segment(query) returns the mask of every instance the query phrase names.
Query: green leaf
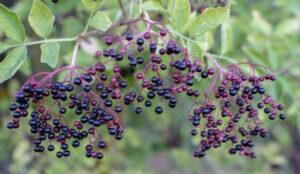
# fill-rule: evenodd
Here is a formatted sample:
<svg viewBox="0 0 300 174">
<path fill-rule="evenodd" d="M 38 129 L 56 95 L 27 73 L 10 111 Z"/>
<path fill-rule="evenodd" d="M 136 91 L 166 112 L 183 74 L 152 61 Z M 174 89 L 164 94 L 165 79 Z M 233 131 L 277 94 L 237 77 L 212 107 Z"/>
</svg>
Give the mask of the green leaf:
<svg viewBox="0 0 300 174">
<path fill-rule="evenodd" d="M 190 28 L 190 32 L 191 36 L 200 36 L 206 33 L 207 32 L 212 30 L 220 25 L 228 19 L 230 12 L 230 5 L 228 5 L 224 7 L 213 8 L 209 8 L 205 10 L 202 14 L 195 19 Z"/>
<path fill-rule="evenodd" d="M 39 0 L 33 0 L 33 3 L 28 17 L 29 23 L 32 28 L 35 32 L 36 34 L 43 38 L 45 38 L 49 36 L 49 35 L 52 31 L 53 25 L 55 18 L 51 11 L 44 3 Z"/>
<path fill-rule="evenodd" d="M 23 73 L 24 75 L 29 76 L 32 74 L 32 71 L 30 58 L 27 58 L 27 59 L 20 68 L 19 71 Z"/>
<path fill-rule="evenodd" d="M 225 54 L 232 49 L 233 45 L 233 34 L 231 26 L 229 21 L 226 21 L 226 22 L 222 24 L 221 29 L 221 55 L 224 55 Z"/>
<path fill-rule="evenodd" d="M 138 0 L 138 3 L 137 1 L 130 3 L 129 10 L 129 18 L 137 18 L 141 15 L 142 9 L 142 0 Z"/>
<path fill-rule="evenodd" d="M 47 63 L 50 67 L 54 68 L 57 64 L 58 59 L 59 55 L 59 49 L 60 47 L 58 43 L 56 42 L 52 42 L 54 43 L 45 43 L 41 45 L 41 62 L 43 63 Z"/>
<path fill-rule="evenodd" d="M 189 41 L 188 44 L 189 52 L 193 55 L 191 56 L 192 58 L 193 61 L 195 58 L 202 60 L 203 58 L 204 53 L 205 51 L 202 44 L 201 43 L 193 42 Z"/>
<path fill-rule="evenodd" d="M 263 34 L 268 35 L 272 32 L 272 25 L 265 19 L 263 17 L 259 11 L 255 10 L 252 13 L 252 20 L 251 24 L 254 31 L 255 30 Z"/>
<path fill-rule="evenodd" d="M 24 42 L 25 38 L 25 30 L 23 24 L 22 24 L 20 19 L 17 14 L 5 7 L 4 5 L 0 4 L 0 29 L 3 30 L 7 37 L 8 37 L 20 43 Z"/>
<path fill-rule="evenodd" d="M 109 17 L 107 13 L 105 12 L 98 11 L 93 17 L 90 23 L 90 25 L 94 27 L 99 30 L 103 31 L 107 31 L 112 24 L 112 22 Z"/>
<path fill-rule="evenodd" d="M 296 33 L 299 32 L 300 28 L 300 19 L 294 18 L 289 18 L 291 19 L 286 19 L 280 22 L 276 28 L 275 30 L 275 34 L 279 36 L 291 35 Z"/>
<path fill-rule="evenodd" d="M 170 17 L 170 21 L 173 27 L 176 31 L 181 31 L 189 19 L 189 17 L 191 13 L 191 9 L 189 0 L 171 0 L 168 5 L 168 10 L 171 15 Z"/>
<path fill-rule="evenodd" d="M 87 8 L 89 10 L 95 10 L 101 7 L 103 4 L 105 0 L 81 0 L 85 8 Z"/>
<path fill-rule="evenodd" d="M 201 46 L 201 47 L 205 52 L 211 49 L 214 43 L 214 40 L 213 33 L 209 31 L 210 32 L 206 32 L 203 36 L 199 36 L 195 37 L 195 40 L 198 41 Z"/>
<path fill-rule="evenodd" d="M 188 31 L 189 31 L 189 30 L 193 23 L 196 17 L 197 13 L 193 12 L 189 17 L 188 21 L 186 23 L 182 29 L 181 31 L 184 33 Z"/>
<path fill-rule="evenodd" d="M 7 80 L 11 78 L 17 71 L 19 69 L 26 59 L 27 54 L 27 50 L 26 47 L 20 47 L 13 49 L 5 58 L 0 64 L 0 83 L 2 83 Z"/>
<path fill-rule="evenodd" d="M 161 3 L 153 0 L 149 0 L 151 1 L 147 1 L 144 3 L 142 5 L 143 10 L 148 11 L 153 11 L 166 12 L 166 11 L 163 7 Z"/>
<path fill-rule="evenodd" d="M 0 43 L 0 54 L 4 52 L 8 49 L 11 48 L 11 45 L 1 42 Z"/>
</svg>

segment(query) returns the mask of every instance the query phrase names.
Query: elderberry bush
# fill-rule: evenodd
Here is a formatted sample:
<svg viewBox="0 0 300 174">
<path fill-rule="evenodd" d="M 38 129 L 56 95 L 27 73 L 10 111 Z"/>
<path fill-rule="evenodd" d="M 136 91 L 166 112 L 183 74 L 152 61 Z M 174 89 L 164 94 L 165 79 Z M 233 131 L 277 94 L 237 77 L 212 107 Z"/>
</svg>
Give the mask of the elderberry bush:
<svg viewBox="0 0 300 174">
<path fill-rule="evenodd" d="M 195 59 L 188 49 L 179 42 L 165 26 L 146 18 L 141 18 L 132 23 L 136 25 L 144 25 L 147 29 L 143 31 L 130 31 L 122 35 L 106 35 L 102 40 L 105 48 L 96 52 L 95 56 L 101 61 L 89 67 L 73 66 L 64 66 L 52 72 L 43 72 L 33 75 L 16 94 L 13 102 L 9 107 L 12 117 L 11 121 L 6 125 L 8 129 L 17 129 L 25 116 L 29 129 L 35 139 L 33 143 L 33 150 L 40 153 L 46 150 L 55 152 L 58 158 L 71 156 L 70 148 L 86 148 L 86 157 L 100 159 L 104 158 L 102 148 L 106 148 L 106 142 L 102 135 L 107 133 L 117 140 L 121 140 L 126 129 L 121 120 L 124 116 L 124 110 L 132 108 L 137 115 L 143 115 L 143 111 L 147 109 L 153 110 L 157 115 L 161 115 L 165 109 L 162 104 L 166 103 L 171 110 L 177 106 L 179 95 L 187 96 L 195 103 L 192 113 L 188 117 L 192 124 L 192 136 L 201 136 L 198 148 L 193 155 L 197 157 L 203 157 L 209 149 L 217 148 L 224 144 L 229 144 L 228 154 L 238 154 L 255 158 L 256 154 L 251 149 L 255 144 L 252 138 L 256 136 L 264 137 L 268 136 L 268 130 L 262 126 L 261 117 L 268 116 L 272 121 L 277 117 L 284 119 L 283 106 L 277 102 L 269 95 L 263 85 L 264 82 L 276 80 L 275 76 L 269 73 L 266 67 L 263 75 L 255 75 L 256 69 L 265 66 L 248 63 L 249 68 L 254 73 L 248 74 L 243 72 L 238 63 L 223 67 L 218 64 L 212 56 L 207 55 L 206 59 L 214 64 L 212 66 L 200 59 Z M 129 82 L 124 76 L 126 68 L 130 68 L 134 73 L 134 82 Z M 209 84 L 207 89 L 198 88 L 197 83 L 204 83 Z M 62 81 L 57 79 L 62 73 L 64 77 Z M 110 70 L 108 64 L 113 65 Z M 103 126 L 106 132 L 101 131 Z"/>
</svg>

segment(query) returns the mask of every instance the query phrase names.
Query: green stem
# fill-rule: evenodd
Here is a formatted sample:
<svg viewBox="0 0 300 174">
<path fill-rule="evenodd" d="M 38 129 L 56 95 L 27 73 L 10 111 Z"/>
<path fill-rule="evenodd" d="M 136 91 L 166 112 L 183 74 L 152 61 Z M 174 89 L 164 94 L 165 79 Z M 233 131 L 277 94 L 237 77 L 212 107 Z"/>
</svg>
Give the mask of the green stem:
<svg viewBox="0 0 300 174">
<path fill-rule="evenodd" d="M 77 64 L 76 63 L 77 55 L 80 43 L 80 36 L 82 36 L 87 33 L 89 25 L 94 13 L 94 11 L 93 9 L 90 13 L 87 23 L 83 31 L 80 35 L 76 41 L 74 48 L 72 57 L 70 66 L 73 67 Z"/>
<path fill-rule="evenodd" d="M 19 44 L 11 45 L 11 48 L 15 47 L 26 46 L 36 45 L 45 43 L 60 42 L 71 42 L 76 41 L 77 37 L 72 37 L 74 38 L 65 38 L 55 39 L 43 40 L 31 42 Z"/>
<path fill-rule="evenodd" d="M 87 31 L 91 21 L 92 17 L 94 13 L 94 10 L 92 10 L 89 15 L 89 17 L 84 29 L 82 33 L 80 34 L 85 34 Z"/>
</svg>

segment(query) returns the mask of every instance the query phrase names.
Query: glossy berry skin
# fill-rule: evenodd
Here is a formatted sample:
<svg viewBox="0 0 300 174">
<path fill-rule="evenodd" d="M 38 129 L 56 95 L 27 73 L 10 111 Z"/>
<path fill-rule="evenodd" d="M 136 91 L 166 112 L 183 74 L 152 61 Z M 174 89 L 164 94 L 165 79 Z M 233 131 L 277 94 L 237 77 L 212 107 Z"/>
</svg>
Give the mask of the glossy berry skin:
<svg viewBox="0 0 300 174">
<path fill-rule="evenodd" d="M 131 41 L 133 39 L 133 35 L 131 33 L 127 33 L 126 36 L 126 40 Z"/>
<path fill-rule="evenodd" d="M 138 38 L 136 42 L 138 46 L 139 45 L 143 45 L 144 43 L 144 39 L 142 38 Z"/>
<path fill-rule="evenodd" d="M 53 147 L 55 146 L 51 144 L 47 147 L 48 151 L 52 151 L 56 148 Z"/>
<path fill-rule="evenodd" d="M 155 109 L 155 111 L 157 114 L 161 114 L 163 112 L 163 108 L 159 106 L 158 105 Z"/>
</svg>

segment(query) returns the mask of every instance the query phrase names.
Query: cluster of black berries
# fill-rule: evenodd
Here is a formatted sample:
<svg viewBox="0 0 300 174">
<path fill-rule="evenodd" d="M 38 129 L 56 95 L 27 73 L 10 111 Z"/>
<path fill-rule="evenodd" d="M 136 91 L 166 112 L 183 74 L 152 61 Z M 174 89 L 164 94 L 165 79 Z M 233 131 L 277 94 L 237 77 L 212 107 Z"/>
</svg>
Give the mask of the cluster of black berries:
<svg viewBox="0 0 300 174">
<path fill-rule="evenodd" d="M 228 1 L 226 0 L 190 0 L 191 5 L 191 9 L 192 11 L 196 11 L 200 13 L 201 13 L 206 9 L 209 7 L 223 7 L 227 5 Z"/>
<path fill-rule="evenodd" d="M 213 69 L 203 68 L 204 64 L 199 61 L 192 62 L 189 58 L 187 51 L 179 46 L 175 41 L 170 39 L 161 43 L 156 42 L 160 39 L 165 41 L 170 33 L 165 29 L 161 29 L 156 33 L 152 33 L 147 31 L 135 37 L 135 35 L 131 33 L 127 33 L 122 39 L 117 36 L 110 36 L 105 38 L 104 41 L 108 47 L 103 51 L 98 51 L 95 56 L 106 58 L 106 62 L 113 60 L 118 65 L 123 64 L 134 69 L 136 73 L 135 76 L 135 81 L 133 85 L 134 89 L 124 94 L 124 104 L 128 105 L 136 101 L 137 105 L 134 111 L 138 114 L 142 113 L 144 107 L 148 108 L 153 107 L 156 113 L 160 115 L 163 111 L 163 108 L 158 103 L 164 99 L 168 101 L 168 106 L 172 108 L 176 107 L 177 101 L 175 95 L 185 92 L 186 95 L 196 97 L 200 96 L 200 91 L 192 88 L 197 74 L 204 79 L 214 74 Z M 155 100 L 156 97 L 160 100 Z"/>
<path fill-rule="evenodd" d="M 225 78 L 221 81 L 221 85 L 215 87 L 215 100 L 208 100 L 201 106 L 196 107 L 190 119 L 195 128 L 190 132 L 194 136 L 198 134 L 201 136 L 201 140 L 199 144 L 198 150 L 194 152 L 194 157 L 203 157 L 206 151 L 212 148 L 218 148 L 224 143 L 230 143 L 229 155 L 238 153 L 243 156 L 248 156 L 252 158 L 256 157 L 256 153 L 251 151 L 251 147 L 255 146 L 255 142 L 251 139 L 255 136 L 259 136 L 263 138 L 268 135 L 268 130 L 262 126 L 262 121 L 263 113 L 267 115 L 273 121 L 277 116 L 281 119 L 285 119 L 285 115 L 282 111 L 284 107 L 267 95 L 263 86 L 262 83 L 267 80 L 273 81 L 276 79 L 274 75 L 268 74 L 261 76 L 247 76 L 242 73 L 233 73 L 234 71 L 225 74 Z M 202 126 L 200 129 L 200 122 L 202 122 Z"/>
<path fill-rule="evenodd" d="M 94 53 L 100 62 L 88 68 L 72 66 L 66 66 L 58 69 L 51 73 L 39 73 L 31 77 L 15 96 L 15 101 L 9 108 L 12 113 L 12 119 L 7 125 L 8 129 L 19 128 L 20 118 L 30 116 L 29 122 L 30 132 L 35 135 L 34 151 L 43 152 L 46 145 L 49 152 L 55 150 L 58 158 L 70 156 L 69 145 L 77 149 L 82 143 L 86 150 L 86 156 L 100 159 L 104 158 L 101 149 L 107 147 L 99 127 L 104 127 L 108 133 L 117 140 L 121 140 L 124 132 L 124 126 L 120 119 L 123 112 L 129 105 L 133 105 L 135 114 L 142 114 L 144 109 L 148 108 L 161 115 L 164 109 L 162 103 L 167 103 L 169 108 L 174 108 L 177 104 L 177 95 L 183 94 L 198 102 L 204 97 L 206 102 L 203 106 L 197 106 L 190 119 L 195 127 L 192 131 L 192 135 L 196 135 L 201 124 L 206 126 L 200 132 L 202 139 L 198 150 L 194 155 L 198 157 L 203 156 L 210 147 L 219 147 L 222 142 L 231 141 L 235 144 L 239 142 L 239 137 L 235 134 L 237 130 L 246 137 L 229 152 L 232 153 L 238 149 L 244 155 L 255 156 L 247 149 L 254 144 L 249 140 L 249 135 L 267 136 L 267 130 L 262 128 L 258 116 L 259 110 L 252 104 L 263 98 L 256 107 L 265 108 L 264 112 L 268 114 L 270 118 L 275 118 L 277 110 L 283 110 L 283 106 L 276 103 L 271 97 L 266 95 L 261 83 L 265 80 L 275 80 L 274 76 L 268 75 L 261 77 L 252 76 L 248 77 L 238 71 L 229 69 L 226 74 L 218 67 L 214 69 L 209 67 L 199 59 L 192 61 L 190 53 L 173 40 L 168 30 L 152 21 L 141 19 L 147 26 L 147 31 L 140 33 L 127 32 L 124 36 L 108 36 L 104 38 L 105 50 Z M 216 85 L 216 77 L 223 76 L 227 77 L 221 81 L 221 86 L 217 87 L 215 91 L 216 101 L 208 98 L 209 94 L 202 95 L 195 85 L 198 80 L 196 78 L 206 79 L 208 84 L 212 79 L 213 89 Z M 131 69 L 134 73 L 134 82 L 129 83 L 125 79 L 127 69 Z M 68 72 L 63 81 L 56 81 L 56 77 L 63 72 Z M 240 119 L 245 121 L 242 117 L 246 117 L 247 127 L 239 127 Z M 218 106 L 221 108 L 221 115 L 224 119 L 219 118 L 218 114 L 214 113 Z M 280 114 L 280 118 L 284 119 L 284 114 Z M 88 138 L 88 143 L 83 140 Z M 260 97 L 255 97 L 258 93 Z M 271 109 L 267 105 L 272 105 Z"/>
<path fill-rule="evenodd" d="M 122 139 L 122 135 L 124 128 L 119 119 L 118 113 L 122 112 L 122 107 L 116 104 L 113 109 L 113 101 L 120 99 L 121 95 L 120 90 L 128 85 L 121 80 L 119 80 L 114 76 L 109 79 L 105 73 L 106 66 L 98 64 L 69 80 L 65 80 L 61 82 L 52 82 L 53 78 L 48 75 L 41 80 L 37 82 L 33 79 L 26 83 L 19 92 L 15 95 L 15 103 L 11 104 L 9 108 L 12 112 L 13 120 L 7 124 L 8 129 L 19 128 L 19 123 L 21 118 L 30 115 L 29 124 L 31 133 L 35 134 L 34 147 L 34 151 L 43 153 L 45 145 L 50 152 L 55 150 L 54 141 L 58 142 L 60 146 L 57 150 L 56 154 L 58 158 L 70 156 L 69 143 L 75 148 L 80 147 L 80 141 L 88 137 L 90 138 L 90 144 L 86 145 L 86 156 L 102 159 L 103 155 L 99 150 L 106 146 L 104 141 L 101 138 L 100 132 L 96 129 L 102 126 L 107 127 L 108 133 L 113 136 L 118 140 Z M 29 108 L 33 110 L 29 115 Z M 72 120 L 71 124 L 68 120 Z"/>
</svg>

